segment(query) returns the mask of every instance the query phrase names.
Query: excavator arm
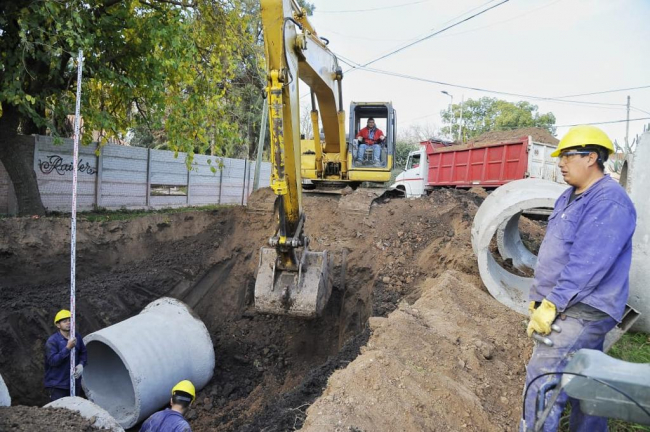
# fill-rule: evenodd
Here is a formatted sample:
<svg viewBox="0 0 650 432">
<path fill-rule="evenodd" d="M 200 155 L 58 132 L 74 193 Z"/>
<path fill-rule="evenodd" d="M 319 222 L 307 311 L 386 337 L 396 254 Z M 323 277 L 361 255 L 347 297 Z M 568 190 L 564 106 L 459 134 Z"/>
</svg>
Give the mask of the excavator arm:
<svg viewBox="0 0 650 432">
<path fill-rule="evenodd" d="M 308 239 L 304 234 L 305 215 L 302 209 L 301 196 L 299 97 L 298 79 L 310 86 L 312 99 L 317 98 L 322 113 L 321 117 L 328 149 L 340 152 L 340 170 L 347 170 L 344 123 L 345 115 L 341 107 L 341 71 L 336 58 L 320 39 L 307 19 L 305 13 L 294 0 L 261 0 L 261 8 L 267 69 L 267 92 L 269 112 L 272 173 L 270 186 L 276 195 L 277 230 L 269 242 L 270 248 L 262 248 L 255 289 L 255 308 L 260 312 L 313 318 L 321 313 L 331 293 L 328 251 L 314 252 L 308 250 Z M 318 137 L 318 113 L 312 112 L 312 124 Z M 322 166 L 322 147 L 316 144 L 316 158 Z"/>
</svg>

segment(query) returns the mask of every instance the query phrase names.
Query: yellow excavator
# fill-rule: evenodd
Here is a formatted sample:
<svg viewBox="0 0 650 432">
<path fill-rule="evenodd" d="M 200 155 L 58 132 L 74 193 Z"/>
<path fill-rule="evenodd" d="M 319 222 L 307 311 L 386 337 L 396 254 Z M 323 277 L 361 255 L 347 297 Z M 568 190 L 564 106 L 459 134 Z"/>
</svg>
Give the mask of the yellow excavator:
<svg viewBox="0 0 650 432">
<path fill-rule="evenodd" d="M 261 10 L 267 72 L 266 96 L 268 100 L 272 173 L 270 186 L 276 196 L 274 210 L 277 220 L 276 232 L 269 240 L 269 247 L 262 247 L 255 288 L 255 307 L 258 312 L 309 318 L 315 318 L 321 314 L 331 295 L 331 262 L 327 251 L 318 252 L 310 251 L 308 237 L 304 234 L 305 215 L 302 208 L 302 184 L 312 188 L 355 188 L 363 182 L 382 183 L 389 181 L 394 160 L 395 138 L 395 113 L 390 103 L 351 103 L 349 137 L 345 131 L 346 115 L 342 105 L 342 71 L 337 58 L 327 47 L 327 40 L 320 37 L 307 19 L 307 13 L 293 0 L 261 0 Z M 386 138 L 382 144 L 380 163 L 366 163 L 368 155 L 362 154 L 359 162 L 356 135 L 370 116 L 383 128 Z M 300 128 L 299 79 L 310 88 L 313 138 L 301 140 Z M 319 127 L 322 123 L 322 138 Z"/>
</svg>

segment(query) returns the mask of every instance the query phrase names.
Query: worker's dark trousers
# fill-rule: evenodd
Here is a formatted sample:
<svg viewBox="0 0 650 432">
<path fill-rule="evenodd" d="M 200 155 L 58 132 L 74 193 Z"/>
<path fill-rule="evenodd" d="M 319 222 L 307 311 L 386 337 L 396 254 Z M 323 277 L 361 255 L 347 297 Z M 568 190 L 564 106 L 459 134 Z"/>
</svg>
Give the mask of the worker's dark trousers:
<svg viewBox="0 0 650 432">
<path fill-rule="evenodd" d="M 66 397 L 70 396 L 70 389 L 52 388 L 46 388 L 46 391 L 49 397 L 51 402 Z M 85 394 L 82 387 L 81 383 L 81 379 L 77 379 L 75 387 L 76 392 L 76 396 L 85 398 Z"/>
<path fill-rule="evenodd" d="M 597 321 L 589 321 L 568 317 L 564 320 L 557 319 L 555 323 L 561 327 L 561 333 L 553 332 L 548 336 L 553 342 L 555 346 L 551 347 L 536 342 L 532 356 L 527 366 L 526 387 L 536 377 L 543 373 L 554 372 L 562 372 L 575 352 L 582 348 L 593 349 L 602 351 L 605 335 L 616 325 L 616 321 L 610 317 Z M 558 398 L 544 425 L 543 432 L 557 432 L 561 414 L 568 400 L 571 405 L 570 431 L 589 432 L 602 432 L 607 431 L 607 418 L 585 415 L 580 411 L 579 402 L 563 393 Z M 534 427 L 536 398 L 540 387 L 545 383 L 552 380 L 557 380 L 560 375 L 543 377 L 533 383 L 527 393 L 525 404 L 525 427 L 522 420 L 521 430 Z M 552 391 L 547 394 L 547 401 L 553 395 Z"/>
<path fill-rule="evenodd" d="M 46 390 L 49 396 L 51 402 L 55 401 L 64 397 L 70 396 L 70 389 L 50 388 L 46 388 Z"/>
</svg>

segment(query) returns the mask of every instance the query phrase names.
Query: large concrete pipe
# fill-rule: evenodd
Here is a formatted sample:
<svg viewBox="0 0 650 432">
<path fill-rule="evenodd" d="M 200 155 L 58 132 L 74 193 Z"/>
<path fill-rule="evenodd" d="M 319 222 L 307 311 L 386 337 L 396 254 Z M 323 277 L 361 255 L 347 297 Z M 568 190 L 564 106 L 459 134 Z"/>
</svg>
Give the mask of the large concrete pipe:
<svg viewBox="0 0 650 432">
<path fill-rule="evenodd" d="M 647 195 L 650 188 L 650 132 L 645 132 L 640 138 L 633 156 L 626 161 L 621 177 L 621 183 L 627 190 L 635 206 L 637 213 L 637 225 L 633 240 L 633 246 L 632 263 L 630 273 L 630 291 L 629 304 L 642 313 L 633 328 L 639 331 L 650 332 L 650 290 L 648 286 L 650 279 L 650 200 Z"/>
<path fill-rule="evenodd" d="M 11 398 L 7 387 L 1 375 L 0 376 L 0 407 L 7 406 L 11 406 Z"/>
<path fill-rule="evenodd" d="M 519 227 L 519 222 L 521 214 L 520 212 L 499 226 L 496 233 L 498 250 L 501 257 L 505 260 L 510 259 L 514 267 L 520 270 L 535 269 L 537 262 L 537 256 L 529 250 L 524 244 L 521 238 Z"/>
<path fill-rule="evenodd" d="M 520 214 L 525 211 L 537 208 L 553 208 L 557 199 L 568 186 L 541 179 L 524 179 L 511 182 L 498 188 L 486 198 L 476 213 L 472 227 L 472 244 L 474 252 L 478 259 L 479 270 L 483 281 L 492 296 L 508 307 L 520 313 L 525 314 L 527 310 L 528 294 L 533 279 L 514 274 L 503 268 L 495 259 L 490 250 L 490 244 L 500 225 L 505 224 L 505 232 L 510 234 L 503 239 L 517 243 L 506 248 L 509 252 L 511 258 L 520 265 L 525 262 L 529 262 L 531 253 L 527 250 L 521 241 L 518 230 L 518 222 Z"/>
<path fill-rule="evenodd" d="M 181 380 L 188 379 L 199 389 L 205 386 L 212 377 L 215 361 L 213 346 L 210 336 L 204 324 L 186 304 L 171 298 L 161 298 L 151 303 L 138 315 L 84 337 L 88 353 L 88 364 L 84 371 L 83 380 L 84 389 L 89 399 L 104 409 L 127 430 L 170 401 L 172 387 Z"/>
<path fill-rule="evenodd" d="M 84 418 L 92 420 L 93 425 L 96 429 L 107 430 L 111 432 L 124 432 L 124 428 L 106 411 L 97 405 L 87 400 L 80 397 L 65 397 L 49 403 L 43 407 L 46 408 L 64 408 L 78 413 Z"/>
</svg>

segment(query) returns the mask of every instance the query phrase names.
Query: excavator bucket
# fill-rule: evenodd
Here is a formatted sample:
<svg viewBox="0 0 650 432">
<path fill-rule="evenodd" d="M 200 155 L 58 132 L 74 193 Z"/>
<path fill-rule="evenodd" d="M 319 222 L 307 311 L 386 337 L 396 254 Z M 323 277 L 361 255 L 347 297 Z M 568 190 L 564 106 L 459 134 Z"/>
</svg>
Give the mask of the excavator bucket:
<svg viewBox="0 0 650 432">
<path fill-rule="evenodd" d="M 280 270 L 277 263 L 278 257 L 276 249 L 272 248 L 261 248 L 260 255 L 260 260 L 255 287 L 255 307 L 257 312 L 280 315 L 286 315 L 304 318 L 315 318 L 321 314 L 330 297 L 332 286 L 330 278 L 330 262 L 327 251 L 315 252 L 304 249 L 301 254 L 298 271 Z"/>
</svg>

